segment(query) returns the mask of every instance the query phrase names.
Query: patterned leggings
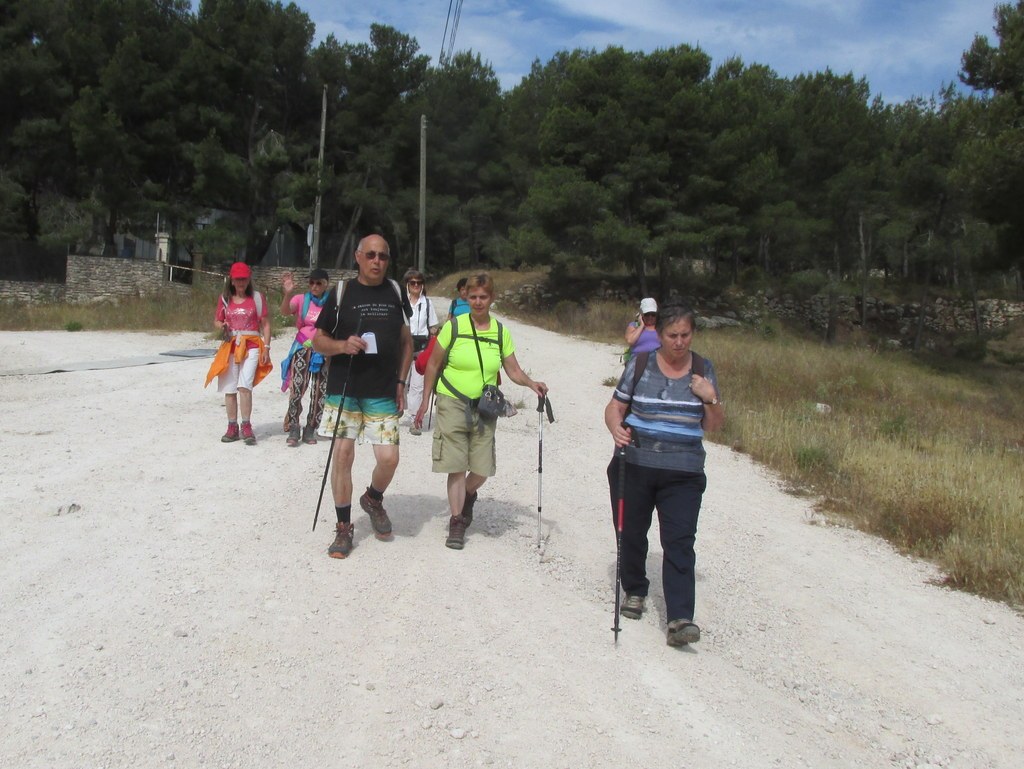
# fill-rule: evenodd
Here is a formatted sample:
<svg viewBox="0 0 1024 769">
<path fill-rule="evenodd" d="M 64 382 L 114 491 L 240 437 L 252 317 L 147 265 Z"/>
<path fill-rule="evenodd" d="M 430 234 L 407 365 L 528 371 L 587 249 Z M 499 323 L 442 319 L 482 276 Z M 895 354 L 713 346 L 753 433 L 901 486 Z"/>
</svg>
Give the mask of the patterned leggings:
<svg viewBox="0 0 1024 769">
<path fill-rule="evenodd" d="M 287 422 L 292 427 L 297 427 L 300 423 L 302 407 L 301 400 L 308 386 L 310 391 L 310 402 L 308 410 L 307 427 L 313 429 L 318 427 L 322 417 L 326 392 L 328 363 L 326 359 L 317 373 L 311 373 L 309 369 L 310 360 L 314 351 L 306 346 L 295 352 L 291 362 L 291 382 L 289 392 L 289 402 L 287 414 Z"/>
</svg>

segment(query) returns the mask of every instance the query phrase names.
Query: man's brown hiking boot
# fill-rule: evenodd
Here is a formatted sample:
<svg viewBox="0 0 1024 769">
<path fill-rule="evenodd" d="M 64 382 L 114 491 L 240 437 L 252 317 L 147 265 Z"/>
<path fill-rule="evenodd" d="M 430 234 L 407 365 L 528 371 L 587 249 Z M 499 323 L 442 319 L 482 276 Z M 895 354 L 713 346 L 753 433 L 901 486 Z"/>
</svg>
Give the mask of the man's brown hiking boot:
<svg viewBox="0 0 1024 769">
<path fill-rule="evenodd" d="M 362 509 L 369 515 L 376 539 L 383 541 L 388 541 L 392 539 L 392 527 L 391 522 L 381 502 L 370 497 L 368 493 L 364 493 L 359 499 L 359 503 Z"/>
<path fill-rule="evenodd" d="M 467 528 L 471 525 L 473 518 L 473 513 L 474 505 L 478 497 L 478 491 L 471 494 L 467 494 L 462 508 L 461 515 L 465 522 L 465 527 Z"/>
<path fill-rule="evenodd" d="M 459 550 L 463 549 L 465 540 L 466 522 L 463 516 L 451 516 L 449 526 L 449 533 L 445 543 L 446 547 Z"/>
<path fill-rule="evenodd" d="M 333 558 L 344 559 L 351 553 L 353 546 L 353 533 L 354 527 L 352 523 L 346 523 L 338 522 L 336 525 L 336 535 L 335 539 L 328 549 L 329 556 Z"/>
</svg>

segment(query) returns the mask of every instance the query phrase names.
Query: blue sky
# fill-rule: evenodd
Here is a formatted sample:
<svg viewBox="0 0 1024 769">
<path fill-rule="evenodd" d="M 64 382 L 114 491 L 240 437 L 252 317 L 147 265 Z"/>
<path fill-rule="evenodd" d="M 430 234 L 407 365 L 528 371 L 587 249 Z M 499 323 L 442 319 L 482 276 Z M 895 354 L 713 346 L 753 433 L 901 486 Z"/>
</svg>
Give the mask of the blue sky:
<svg viewBox="0 0 1024 769">
<path fill-rule="evenodd" d="M 506 90 L 518 84 L 536 57 L 545 63 L 557 50 L 581 48 L 602 50 L 612 44 L 631 50 L 647 51 L 685 43 L 699 46 L 711 56 L 715 67 L 733 54 L 748 62 L 768 65 L 784 77 L 826 69 L 867 78 L 873 93 L 892 103 L 937 92 L 943 83 L 956 82 L 961 56 L 977 33 L 992 37 L 994 0 L 645 0 L 464 0 L 455 45 L 456 50 L 472 49 L 491 65 Z M 318 42 L 332 32 L 340 41 L 366 42 L 371 22 L 386 24 L 416 38 L 422 51 L 436 63 L 442 44 L 450 0 L 371 0 L 365 3 L 342 0 L 295 0 L 316 24 Z"/>
</svg>

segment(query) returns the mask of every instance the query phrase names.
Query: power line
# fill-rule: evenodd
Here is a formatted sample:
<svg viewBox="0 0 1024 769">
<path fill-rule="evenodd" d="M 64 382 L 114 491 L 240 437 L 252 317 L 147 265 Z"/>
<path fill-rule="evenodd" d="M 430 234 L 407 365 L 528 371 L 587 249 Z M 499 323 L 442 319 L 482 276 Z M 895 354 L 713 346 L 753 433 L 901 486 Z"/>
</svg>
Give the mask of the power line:
<svg viewBox="0 0 1024 769">
<path fill-rule="evenodd" d="M 455 41 L 461 16 L 461 11 L 464 0 L 449 0 L 449 6 L 438 64 L 442 67 L 450 62 L 454 51 Z M 449 37 L 449 27 L 452 32 Z"/>
</svg>

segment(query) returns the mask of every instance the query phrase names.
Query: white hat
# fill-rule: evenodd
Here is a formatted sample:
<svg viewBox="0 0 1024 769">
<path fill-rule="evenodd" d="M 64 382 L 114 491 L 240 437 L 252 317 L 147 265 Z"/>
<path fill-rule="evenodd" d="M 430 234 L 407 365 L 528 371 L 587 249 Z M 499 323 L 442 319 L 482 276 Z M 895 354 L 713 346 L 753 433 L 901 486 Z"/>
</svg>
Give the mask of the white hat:
<svg viewBox="0 0 1024 769">
<path fill-rule="evenodd" d="M 640 304 L 640 310 L 641 314 L 652 313 L 656 313 L 658 310 L 657 302 L 652 298 L 643 298 Z"/>
</svg>

